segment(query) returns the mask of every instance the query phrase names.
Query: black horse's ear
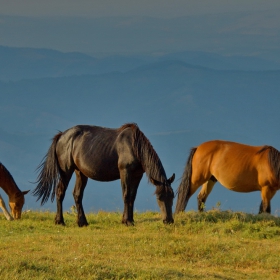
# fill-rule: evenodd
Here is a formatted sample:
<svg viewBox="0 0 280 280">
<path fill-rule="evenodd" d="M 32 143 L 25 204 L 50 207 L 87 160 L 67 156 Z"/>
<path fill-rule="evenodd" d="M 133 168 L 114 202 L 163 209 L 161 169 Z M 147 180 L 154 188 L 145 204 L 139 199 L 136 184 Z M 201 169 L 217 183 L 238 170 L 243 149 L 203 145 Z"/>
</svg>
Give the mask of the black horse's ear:
<svg viewBox="0 0 280 280">
<path fill-rule="evenodd" d="M 170 185 L 174 180 L 175 178 L 175 173 L 173 173 L 173 175 L 167 180 Z"/>
<path fill-rule="evenodd" d="M 151 183 L 155 185 L 156 186 L 162 184 L 160 182 L 156 180 L 151 177 L 150 179 Z"/>
</svg>

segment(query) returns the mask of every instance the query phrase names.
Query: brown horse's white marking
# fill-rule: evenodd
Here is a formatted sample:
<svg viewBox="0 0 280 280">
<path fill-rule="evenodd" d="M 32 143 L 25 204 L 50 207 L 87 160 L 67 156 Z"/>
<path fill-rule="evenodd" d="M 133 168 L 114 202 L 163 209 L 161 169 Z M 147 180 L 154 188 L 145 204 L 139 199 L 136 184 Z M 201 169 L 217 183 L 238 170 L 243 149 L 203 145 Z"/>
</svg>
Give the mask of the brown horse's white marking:
<svg viewBox="0 0 280 280">
<path fill-rule="evenodd" d="M 218 180 L 225 188 L 238 192 L 245 192 L 260 191 L 262 199 L 260 207 L 259 213 L 265 212 L 270 213 L 271 209 L 270 202 L 273 197 L 280 186 L 280 152 L 271 146 L 252 146 L 226 141 L 216 140 L 203 143 L 196 148 L 192 148 L 183 174 L 182 180 L 178 189 L 178 198 L 176 206 L 176 213 L 184 210 L 190 197 L 194 194 L 197 189 L 202 185 L 202 188 L 198 195 L 198 209 L 203 212 L 203 204 L 212 190 Z"/>
<path fill-rule="evenodd" d="M 13 220 L 13 218 L 10 214 L 7 209 L 4 201 L 2 197 L 1 196 L 0 194 L 0 208 L 1 208 L 3 212 L 5 217 L 6 217 L 7 220 Z"/>
<path fill-rule="evenodd" d="M 9 205 L 14 219 L 19 219 L 21 218 L 22 208 L 24 204 L 24 195 L 28 193 L 30 191 L 26 191 L 22 192 L 18 187 L 9 171 L 8 171 L 4 165 L 0 162 L 0 186 L 5 192 L 8 195 L 9 199 Z M 5 206 L 3 199 L 0 199 L 0 205 L 7 219 L 8 219 L 5 213 L 9 213 L 8 212 Z"/>
</svg>

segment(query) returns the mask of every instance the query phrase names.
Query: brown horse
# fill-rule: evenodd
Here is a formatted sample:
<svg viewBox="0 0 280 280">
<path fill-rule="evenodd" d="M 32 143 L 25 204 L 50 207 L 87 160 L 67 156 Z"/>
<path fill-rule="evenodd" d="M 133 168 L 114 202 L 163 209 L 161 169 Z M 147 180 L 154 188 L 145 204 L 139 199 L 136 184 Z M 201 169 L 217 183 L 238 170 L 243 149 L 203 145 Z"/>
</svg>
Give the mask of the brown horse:
<svg viewBox="0 0 280 280">
<path fill-rule="evenodd" d="M 192 148 L 178 189 L 178 198 L 176 206 L 176 213 L 184 210 L 190 197 L 194 194 L 197 189 L 202 185 L 202 188 L 198 195 L 198 207 L 199 211 L 203 211 L 204 204 L 214 185 L 218 180 L 224 187 L 237 192 L 244 192 L 261 191 L 261 195 L 262 201 L 260 206 L 259 213 L 265 212 L 270 213 L 271 209 L 270 202 L 273 197 L 280 186 L 280 152 L 271 146 L 252 146 L 226 141 L 215 140 L 204 143 L 195 148 Z"/>
<path fill-rule="evenodd" d="M 77 211 L 78 211 L 77 222 L 79 226 L 84 226 L 88 225 L 84 212 L 82 203 L 83 193 L 87 183 L 88 178 L 99 181 L 110 181 L 121 179 L 121 183 L 124 203 L 124 209 L 122 222 L 129 225 L 134 223 L 133 216 L 133 210 L 137 189 L 144 172 L 146 172 L 147 177 L 156 187 L 156 191 L 157 201 L 159 205 L 164 223 L 173 223 L 172 211 L 172 207 L 174 195 L 171 185 L 174 179 L 175 175 L 167 179 L 165 171 L 159 158 L 149 141 L 139 129 L 136 124 L 126 124 L 117 129 L 113 129 L 95 126 L 79 125 L 59 133 L 54 137 L 50 148 L 39 168 L 38 184 L 33 193 L 38 199 L 42 198 L 41 204 L 46 203 L 52 191 L 52 202 L 56 193 L 57 207 L 57 211 L 55 223 L 64 225 L 64 221 L 62 207 L 64 196 L 73 172 L 76 174 L 76 181 L 73 193 Z"/>
<path fill-rule="evenodd" d="M 21 217 L 22 209 L 25 201 L 24 197 L 25 193 L 26 195 L 29 191 L 30 190 L 22 192 L 18 187 L 9 171 L 6 168 L 1 162 L 0 164 L 0 185 L 1 187 L 9 197 L 9 205 L 14 219 L 20 219 Z"/>
</svg>

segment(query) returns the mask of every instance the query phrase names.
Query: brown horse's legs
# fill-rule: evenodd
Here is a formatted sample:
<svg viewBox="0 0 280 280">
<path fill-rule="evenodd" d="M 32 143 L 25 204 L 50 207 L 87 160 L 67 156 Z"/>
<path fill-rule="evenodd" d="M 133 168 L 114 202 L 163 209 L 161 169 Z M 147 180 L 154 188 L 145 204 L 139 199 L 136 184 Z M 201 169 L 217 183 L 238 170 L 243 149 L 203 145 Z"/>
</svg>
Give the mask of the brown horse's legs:
<svg viewBox="0 0 280 280">
<path fill-rule="evenodd" d="M 202 188 L 198 195 L 197 199 L 198 203 L 198 209 L 201 213 L 204 209 L 204 205 L 208 196 L 211 192 L 216 182 L 216 181 L 213 180 L 211 178 L 210 180 L 203 184 Z"/>
<path fill-rule="evenodd" d="M 122 223 L 126 224 L 127 225 L 133 225 L 134 223 L 133 213 L 134 207 L 134 202 L 136 197 L 138 186 L 142 177 L 142 174 L 139 176 L 130 173 L 126 170 L 122 170 L 121 173 L 121 180 L 123 196 L 124 206 L 124 210 L 123 214 Z"/>
<path fill-rule="evenodd" d="M 75 170 L 76 178 L 75 189 L 74 187 L 73 196 L 75 201 L 76 207 L 78 214 L 77 219 L 77 223 L 79 227 L 86 226 L 88 225 L 88 223 L 85 216 L 83 207 L 82 202 L 84 190 L 86 186 L 88 178 L 84 175 L 78 170 Z"/>
<path fill-rule="evenodd" d="M 56 192 L 57 210 L 56 216 L 55 219 L 55 224 L 58 224 L 65 225 L 63 215 L 63 208 L 62 204 L 64 199 L 66 190 L 69 182 L 71 178 L 71 175 L 69 179 L 64 179 L 63 182 L 61 178 L 57 186 Z"/>
<path fill-rule="evenodd" d="M 263 213 L 263 212 L 267 213 L 271 213 L 271 207 L 270 202 L 273 197 L 275 194 L 277 190 L 270 188 L 272 187 L 266 186 L 262 188 L 261 193 L 262 201 L 260 205 L 259 214 Z"/>
<path fill-rule="evenodd" d="M 186 207 L 188 202 L 191 197 L 203 183 L 203 181 L 199 180 L 197 181 L 196 181 L 193 183 L 191 183 L 190 189 L 188 193 L 187 194 L 185 201 L 184 210 Z"/>
<path fill-rule="evenodd" d="M 263 202 L 262 200 L 259 208 L 259 214 L 264 213 L 271 213 L 271 207 L 269 204 L 269 208 L 268 206 L 265 212 L 264 209 Z"/>
</svg>

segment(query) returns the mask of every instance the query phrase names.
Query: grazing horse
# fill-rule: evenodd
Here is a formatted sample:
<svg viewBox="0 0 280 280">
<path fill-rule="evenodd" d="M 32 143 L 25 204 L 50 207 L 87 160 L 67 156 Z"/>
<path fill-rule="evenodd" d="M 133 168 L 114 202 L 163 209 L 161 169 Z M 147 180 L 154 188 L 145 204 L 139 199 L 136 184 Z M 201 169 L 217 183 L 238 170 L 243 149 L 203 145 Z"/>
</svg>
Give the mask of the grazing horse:
<svg viewBox="0 0 280 280">
<path fill-rule="evenodd" d="M 202 188 L 198 195 L 198 210 L 203 211 L 204 204 L 214 185 L 218 181 L 225 187 L 230 190 L 238 192 L 244 192 L 260 191 L 262 200 L 259 211 L 259 213 L 265 212 L 270 213 L 271 209 L 270 202 L 276 192 L 280 187 L 280 152 L 271 146 L 251 146 L 228 141 L 214 140 L 202 144 L 195 148 L 192 148 L 178 189 L 178 196 L 175 213 L 177 213 L 184 210 L 190 197 L 194 194 L 197 189 L 202 185 Z"/>
<path fill-rule="evenodd" d="M 21 217 L 22 209 L 25 201 L 24 196 L 24 195 L 28 193 L 30 191 L 26 191 L 22 192 L 18 187 L 9 171 L 8 171 L 4 165 L 0 162 L 0 186 L 5 192 L 8 195 L 9 199 L 9 205 L 14 219 L 20 219 Z M 10 216 L 5 206 L 5 204 L 2 198 L 0 200 L 2 208 L 7 219 L 11 219 L 8 217 Z"/>
<path fill-rule="evenodd" d="M 48 200 L 51 193 L 52 202 L 56 194 L 57 208 L 57 213 L 55 219 L 55 223 L 64 225 L 62 205 L 66 190 L 72 175 L 74 171 L 76 176 L 76 181 L 73 193 L 77 211 L 77 223 L 80 227 L 88 225 L 84 212 L 82 203 L 83 193 L 87 183 L 88 178 L 99 181 L 110 181 L 121 179 L 124 207 L 122 223 L 129 225 L 134 223 L 133 216 L 133 210 L 137 189 L 144 172 L 145 172 L 150 182 L 156 186 L 155 192 L 164 223 L 173 223 L 172 211 L 172 207 L 174 195 L 171 185 L 175 177 L 174 173 L 170 179 L 167 179 L 165 171 L 159 158 L 146 136 L 142 133 L 136 124 L 126 124 L 117 129 L 113 129 L 95 126 L 83 125 L 75 126 L 54 136 L 52 143 L 45 157 L 42 162 L 38 167 L 40 171 L 37 182 L 38 184 L 33 193 L 38 199 L 42 198 L 41 206 Z"/>
</svg>

